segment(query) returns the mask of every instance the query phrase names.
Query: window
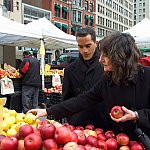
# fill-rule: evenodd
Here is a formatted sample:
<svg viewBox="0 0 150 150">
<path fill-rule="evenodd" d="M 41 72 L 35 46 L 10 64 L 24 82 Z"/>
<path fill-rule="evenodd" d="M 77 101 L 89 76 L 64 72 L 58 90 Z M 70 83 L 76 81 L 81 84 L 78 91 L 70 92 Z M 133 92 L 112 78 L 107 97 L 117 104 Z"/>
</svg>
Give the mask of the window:
<svg viewBox="0 0 150 150">
<path fill-rule="evenodd" d="M 68 25 L 64 24 L 62 24 L 62 31 L 66 33 L 67 33 L 68 29 Z"/>
<path fill-rule="evenodd" d="M 11 0 L 4 0 L 4 2 L 3 2 L 5 7 L 6 7 L 8 11 L 13 11 L 13 1 Z"/>
<path fill-rule="evenodd" d="M 88 0 L 87 2 L 86 0 L 84 5 L 86 6 L 84 6 L 86 11 L 88 11 Z"/>
<path fill-rule="evenodd" d="M 93 26 L 94 19 L 95 18 L 91 16 L 90 19 L 90 26 Z"/>
<path fill-rule="evenodd" d="M 60 5 L 56 4 L 55 5 L 55 15 L 56 17 L 60 17 Z"/>
<path fill-rule="evenodd" d="M 76 22 L 77 21 L 76 14 L 76 10 L 73 10 L 73 21 Z"/>
<path fill-rule="evenodd" d="M 93 3 L 90 3 L 90 12 L 93 12 Z"/>
<path fill-rule="evenodd" d="M 145 7 L 145 2 L 143 2 L 143 7 Z"/>
<path fill-rule="evenodd" d="M 81 7 L 82 5 L 82 0 L 78 0 L 78 1 L 77 5 Z"/>
<path fill-rule="evenodd" d="M 69 10 L 65 7 L 62 7 L 62 17 L 63 19 L 67 19 L 68 11 Z"/>
<path fill-rule="evenodd" d="M 134 4 L 134 8 L 136 8 L 136 4 Z"/>
<path fill-rule="evenodd" d="M 143 13 L 145 13 L 145 8 L 143 8 Z"/>
<path fill-rule="evenodd" d="M 61 29 L 61 24 L 57 22 L 55 22 L 55 26 L 60 29 Z"/>
<path fill-rule="evenodd" d="M 82 20 L 82 18 L 81 20 L 82 16 L 82 14 L 79 10 L 78 12 L 78 22 L 80 22 L 81 24 Z"/>
<path fill-rule="evenodd" d="M 85 15 L 85 25 L 88 25 L 89 19 L 88 15 Z"/>
</svg>

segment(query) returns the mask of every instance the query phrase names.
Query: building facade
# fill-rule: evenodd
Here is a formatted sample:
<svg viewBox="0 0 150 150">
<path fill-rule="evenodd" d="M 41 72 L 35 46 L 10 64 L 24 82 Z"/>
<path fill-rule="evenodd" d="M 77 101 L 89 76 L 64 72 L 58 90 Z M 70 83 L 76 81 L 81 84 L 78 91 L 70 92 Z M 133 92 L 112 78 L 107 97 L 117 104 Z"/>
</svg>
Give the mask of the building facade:
<svg viewBox="0 0 150 150">
<path fill-rule="evenodd" d="M 111 32 L 118 31 L 122 32 L 123 31 L 127 29 L 128 29 L 133 26 L 133 0 L 97 0 L 96 9 L 96 29 L 97 37 L 101 38 L 102 37 L 108 36 Z"/>
<path fill-rule="evenodd" d="M 150 19 L 150 0 L 134 0 L 134 25 L 141 21 L 142 20 L 146 17 Z"/>
</svg>

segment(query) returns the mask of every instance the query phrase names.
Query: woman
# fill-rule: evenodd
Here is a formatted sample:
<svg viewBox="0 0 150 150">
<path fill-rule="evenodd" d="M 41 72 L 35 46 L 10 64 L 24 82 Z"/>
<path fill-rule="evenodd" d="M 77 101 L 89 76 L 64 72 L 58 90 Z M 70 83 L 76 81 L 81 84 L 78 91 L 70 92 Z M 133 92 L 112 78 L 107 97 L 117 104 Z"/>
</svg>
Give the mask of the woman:
<svg viewBox="0 0 150 150">
<path fill-rule="evenodd" d="M 79 112 L 94 104 L 102 101 L 106 101 L 107 109 L 108 113 L 110 113 L 112 107 L 116 105 L 120 105 L 125 113 L 125 115 L 119 119 L 116 119 L 111 116 L 113 123 L 113 127 L 110 127 L 110 130 L 113 130 L 116 134 L 122 132 L 123 132 L 129 135 L 130 139 L 136 140 L 136 136 L 134 131 L 137 126 L 141 128 L 147 135 L 150 135 L 150 68 L 145 66 L 141 66 L 138 62 L 140 53 L 137 47 L 136 47 L 134 38 L 130 35 L 125 33 L 120 33 L 118 32 L 113 34 L 101 41 L 100 51 L 101 51 L 100 61 L 103 65 L 105 74 L 101 80 L 91 89 L 87 92 L 85 92 L 77 97 L 76 98 L 72 98 L 59 104 L 53 106 L 44 110 L 38 109 L 31 110 L 28 112 L 37 113 L 36 118 L 50 114 L 51 114 L 56 118 L 60 118 L 71 115 L 75 113 Z"/>
</svg>

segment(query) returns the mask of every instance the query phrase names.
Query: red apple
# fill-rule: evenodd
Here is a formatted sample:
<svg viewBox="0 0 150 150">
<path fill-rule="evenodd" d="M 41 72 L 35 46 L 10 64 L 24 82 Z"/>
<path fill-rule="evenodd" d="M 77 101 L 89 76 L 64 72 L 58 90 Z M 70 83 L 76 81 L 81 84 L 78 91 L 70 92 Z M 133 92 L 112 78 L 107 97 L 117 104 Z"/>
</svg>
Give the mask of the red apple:
<svg viewBox="0 0 150 150">
<path fill-rule="evenodd" d="M 116 139 L 113 138 L 109 138 L 106 142 L 108 150 L 116 150 L 118 146 Z"/>
<path fill-rule="evenodd" d="M 71 142 L 79 143 L 78 142 L 78 137 L 76 133 L 72 131 L 71 131 L 70 135 L 71 133 Z"/>
<path fill-rule="evenodd" d="M 19 138 L 23 139 L 28 135 L 34 132 L 33 127 L 30 125 L 29 124 L 25 124 L 25 125 L 20 126 L 18 133 L 19 131 Z"/>
<path fill-rule="evenodd" d="M 95 130 L 94 129 L 96 128 L 91 124 L 87 124 L 89 125 L 86 125 L 85 129 Z"/>
<path fill-rule="evenodd" d="M 29 135 L 25 137 L 24 142 L 25 149 L 28 150 L 34 149 L 35 150 L 39 150 L 42 144 L 42 138 L 38 135 L 34 133 L 30 134 Z"/>
<path fill-rule="evenodd" d="M 124 115 L 124 111 L 123 111 L 121 106 L 114 106 L 111 110 L 111 116 L 114 118 L 118 119 L 122 117 Z"/>
<path fill-rule="evenodd" d="M 107 132 L 106 130 L 105 135 L 108 140 L 110 138 L 114 138 L 115 136 L 114 132 L 110 130 L 108 131 Z"/>
<path fill-rule="evenodd" d="M 129 141 L 129 147 L 130 147 L 135 143 L 139 143 L 136 141 L 131 141 L 133 140 Z"/>
<path fill-rule="evenodd" d="M 58 148 L 58 146 L 55 140 L 53 139 L 47 139 L 43 141 L 42 146 L 42 150 L 57 150 Z"/>
<path fill-rule="evenodd" d="M 72 125 L 68 124 L 70 123 L 66 123 L 62 125 L 67 127 L 72 131 L 74 131 L 76 128 Z"/>
<path fill-rule="evenodd" d="M 90 149 L 91 150 L 100 150 L 97 148 L 92 146 Z"/>
<path fill-rule="evenodd" d="M 97 134 L 102 133 L 104 133 L 104 130 L 101 128 L 96 128 L 95 130 Z"/>
<path fill-rule="evenodd" d="M 80 126 L 76 126 L 76 129 L 79 130 L 84 130 L 84 127 Z"/>
<path fill-rule="evenodd" d="M 2 134 L 0 134 L 0 150 L 1 150 L 1 142 L 6 136 Z"/>
<path fill-rule="evenodd" d="M 51 123 L 47 120 L 41 120 L 37 123 L 36 128 L 38 129 L 43 125 L 49 124 Z"/>
<path fill-rule="evenodd" d="M 56 121 L 52 124 L 54 125 L 56 129 L 64 125 L 62 125 L 62 124 Z"/>
<path fill-rule="evenodd" d="M 65 144 L 63 148 L 63 150 L 79 150 L 78 144 L 74 142 L 69 142 Z"/>
<path fill-rule="evenodd" d="M 97 139 L 101 140 L 106 141 L 107 139 L 104 133 L 100 133 L 97 135 Z"/>
<path fill-rule="evenodd" d="M 1 149 L 4 150 L 16 150 L 18 146 L 18 139 L 12 136 L 7 136 L 9 137 L 6 137 L 2 140 L 1 145 Z"/>
<path fill-rule="evenodd" d="M 90 134 L 91 135 L 97 137 L 97 135 L 96 131 L 90 130 L 91 129 L 87 129 L 83 130 L 83 131 L 87 138 Z"/>
<path fill-rule="evenodd" d="M 56 128 L 55 127 L 53 124 L 45 124 L 47 125 L 42 125 L 39 130 L 40 130 L 40 133 L 43 140 L 44 138 L 44 140 L 49 138 L 53 138 Z"/>
<path fill-rule="evenodd" d="M 82 132 L 77 134 L 78 138 L 78 144 L 83 145 L 87 144 L 86 143 L 86 139 L 87 141 L 85 134 Z"/>
<path fill-rule="evenodd" d="M 23 141 L 22 139 L 18 141 L 18 145 L 17 150 L 25 150 L 24 143 L 24 139 Z"/>
<path fill-rule="evenodd" d="M 76 129 L 72 132 L 75 132 L 77 135 L 81 133 L 84 133 L 84 130 L 80 130 Z"/>
<path fill-rule="evenodd" d="M 107 146 L 106 142 L 102 140 L 98 140 L 98 148 L 101 150 L 107 150 Z"/>
<path fill-rule="evenodd" d="M 121 150 L 130 150 L 130 147 L 128 146 L 122 146 L 118 149 Z"/>
<path fill-rule="evenodd" d="M 98 146 L 98 141 L 96 137 L 91 135 L 90 135 L 86 138 L 87 140 L 86 139 L 87 144 L 91 144 L 89 145 L 96 147 Z"/>
<path fill-rule="evenodd" d="M 130 149 L 133 150 L 144 150 L 143 146 L 139 143 L 137 142 L 138 143 L 133 143 Z"/>
<path fill-rule="evenodd" d="M 86 144 L 85 146 L 86 150 L 90 150 L 92 146 L 90 144 Z"/>
<path fill-rule="evenodd" d="M 37 134 L 37 135 L 41 136 L 40 131 L 39 129 L 35 129 L 33 133 Z"/>
<path fill-rule="evenodd" d="M 123 146 L 128 145 L 130 140 L 129 139 L 129 138 L 126 134 L 122 133 L 121 133 L 117 135 L 116 138 L 117 141 L 119 145 Z"/>
<path fill-rule="evenodd" d="M 54 138 L 58 144 L 65 144 L 71 141 L 71 131 L 69 130 L 70 129 L 64 126 L 60 126 L 62 127 L 57 128 L 54 135 Z"/>
<path fill-rule="evenodd" d="M 82 145 L 78 145 L 79 150 L 86 150 L 86 148 Z"/>
</svg>

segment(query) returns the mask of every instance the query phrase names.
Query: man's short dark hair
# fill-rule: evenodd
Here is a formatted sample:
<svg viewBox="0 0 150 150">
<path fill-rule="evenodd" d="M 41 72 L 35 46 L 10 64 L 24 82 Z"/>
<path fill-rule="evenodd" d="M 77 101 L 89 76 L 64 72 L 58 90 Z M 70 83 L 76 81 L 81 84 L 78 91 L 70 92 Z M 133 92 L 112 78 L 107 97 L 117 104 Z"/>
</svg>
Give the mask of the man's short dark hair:
<svg viewBox="0 0 150 150">
<path fill-rule="evenodd" d="M 88 35 L 91 35 L 91 39 L 95 42 L 96 42 L 96 35 L 95 31 L 91 28 L 89 27 L 85 27 L 87 28 L 81 28 L 77 31 L 76 36 L 77 37 L 84 37 Z"/>
<path fill-rule="evenodd" d="M 27 56 L 31 55 L 30 51 L 24 51 L 23 54 L 23 56 Z"/>
</svg>

